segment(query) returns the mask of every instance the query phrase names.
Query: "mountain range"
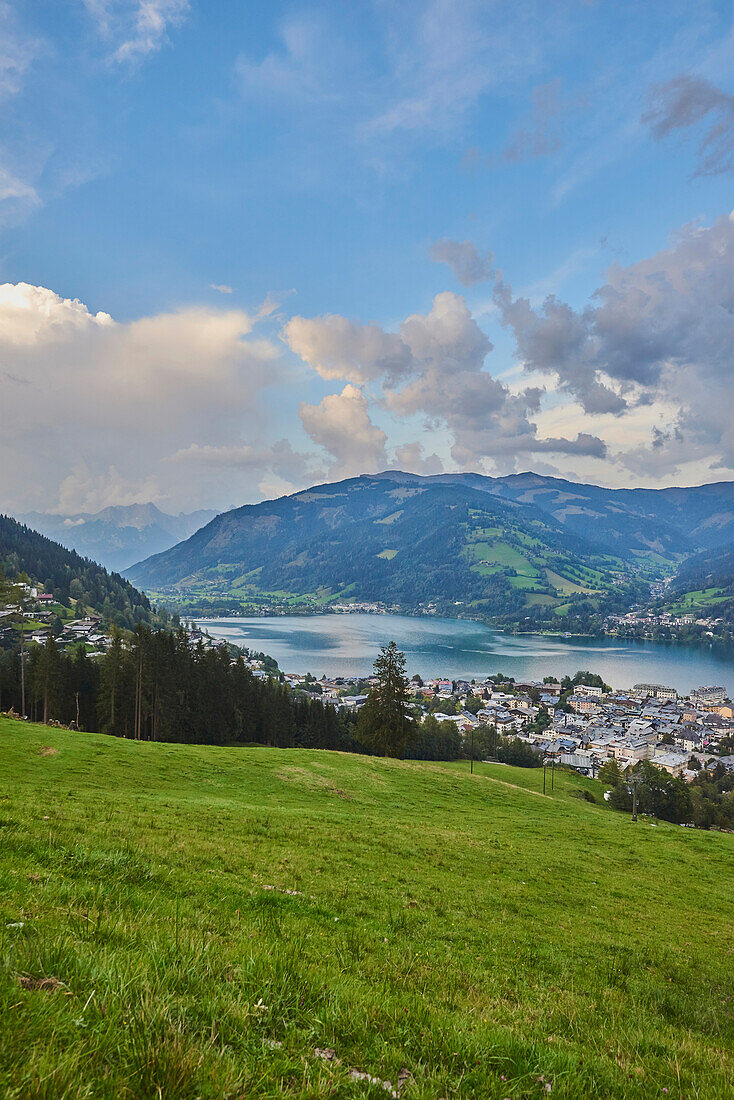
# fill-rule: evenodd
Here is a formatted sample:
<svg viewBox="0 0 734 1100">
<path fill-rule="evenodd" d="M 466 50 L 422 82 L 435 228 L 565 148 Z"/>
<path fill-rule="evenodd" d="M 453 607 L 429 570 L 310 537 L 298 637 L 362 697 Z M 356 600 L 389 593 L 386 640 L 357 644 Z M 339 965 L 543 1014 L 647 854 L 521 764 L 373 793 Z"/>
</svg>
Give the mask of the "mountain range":
<svg viewBox="0 0 734 1100">
<path fill-rule="evenodd" d="M 320 604 L 375 601 L 410 610 L 430 608 L 534 625 L 622 609 L 649 594 L 648 582 L 671 575 L 680 562 L 694 553 L 729 545 L 734 535 L 734 483 L 689 488 L 612 490 L 529 473 L 496 478 L 473 474 L 451 474 L 428 477 L 391 471 L 319 486 L 272 501 L 249 505 L 221 514 L 182 543 L 141 562 L 126 572 L 133 582 L 163 598 L 214 606 L 223 601 L 245 605 L 266 601 Z"/>
<path fill-rule="evenodd" d="M 21 522 L 83 556 L 94 560 L 111 570 L 123 570 L 140 560 L 160 552 L 187 538 L 216 515 L 214 511 L 202 510 L 174 515 L 164 513 L 151 503 L 126 506 L 112 506 L 95 513 L 58 514 L 54 513 L 31 512 L 15 517 Z"/>
</svg>

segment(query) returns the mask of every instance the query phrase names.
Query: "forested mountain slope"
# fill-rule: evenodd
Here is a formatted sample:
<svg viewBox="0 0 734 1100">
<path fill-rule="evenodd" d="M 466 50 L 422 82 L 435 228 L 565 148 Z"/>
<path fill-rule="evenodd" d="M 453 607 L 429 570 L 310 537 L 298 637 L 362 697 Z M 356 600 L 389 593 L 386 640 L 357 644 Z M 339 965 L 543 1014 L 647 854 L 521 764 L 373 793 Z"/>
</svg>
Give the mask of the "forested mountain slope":
<svg viewBox="0 0 734 1100">
<path fill-rule="evenodd" d="M 730 623 L 734 622 L 734 550 L 730 543 L 725 547 L 696 554 L 682 563 L 666 591 L 663 603 L 666 608 L 675 612 L 693 614 L 698 618 L 721 618 Z"/>
<path fill-rule="evenodd" d="M 86 611 L 92 610 L 102 615 L 109 623 L 132 628 L 138 622 L 151 620 L 152 612 L 149 600 L 126 579 L 71 551 L 8 516 L 0 515 L 0 569 L 10 581 L 23 573 L 53 595 L 58 602 L 67 606 L 79 599 Z"/>
<path fill-rule="evenodd" d="M 183 543 L 136 566 L 127 573 L 135 583 L 168 597 L 187 595 L 202 599 L 226 596 L 245 602 L 257 595 L 306 597 L 324 604 L 349 600 L 382 602 L 408 609 L 431 606 L 443 611 L 460 605 L 475 614 L 516 619 L 532 618 L 539 608 L 567 610 L 575 602 L 621 606 L 645 589 L 629 563 L 567 529 L 532 504 L 501 500 L 481 487 L 399 475 L 355 478 L 224 513 Z"/>
<path fill-rule="evenodd" d="M 722 482 L 703 486 L 661 489 L 611 489 L 528 473 L 495 478 L 474 474 L 445 474 L 426 479 L 415 475 L 389 472 L 378 476 L 402 480 L 406 483 L 429 482 L 472 486 L 514 503 L 531 505 L 549 515 L 566 529 L 592 541 L 602 543 L 619 554 L 645 557 L 655 554 L 670 557 L 734 543 L 734 482 Z"/>
</svg>

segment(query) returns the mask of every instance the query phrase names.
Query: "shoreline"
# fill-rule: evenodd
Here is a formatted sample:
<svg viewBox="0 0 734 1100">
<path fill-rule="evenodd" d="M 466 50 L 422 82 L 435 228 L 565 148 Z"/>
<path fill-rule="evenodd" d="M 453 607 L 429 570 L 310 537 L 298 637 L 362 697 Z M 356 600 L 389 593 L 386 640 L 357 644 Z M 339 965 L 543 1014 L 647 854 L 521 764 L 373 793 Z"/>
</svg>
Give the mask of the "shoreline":
<svg viewBox="0 0 734 1100">
<path fill-rule="evenodd" d="M 310 671 L 318 677 L 360 679 L 370 676 L 375 653 L 391 632 L 399 647 L 406 651 L 409 675 L 416 672 L 424 678 L 479 680 L 501 671 L 518 680 L 537 680 L 551 674 L 558 678 L 585 669 L 601 674 L 614 688 L 648 680 L 675 685 L 679 691 L 708 683 L 734 684 L 734 648 L 708 644 L 682 646 L 669 641 L 529 632 L 509 632 L 469 618 L 409 615 L 398 612 L 384 612 L 404 621 L 379 627 L 377 618 L 371 627 L 365 612 L 352 631 L 348 623 L 318 626 L 314 615 L 207 616 L 195 619 L 196 625 L 216 639 L 273 657 L 282 671 Z M 292 640 L 285 620 L 296 618 Z M 218 622 L 228 629 L 222 635 L 211 629 Z M 415 619 L 426 619 L 424 635 Z"/>
<path fill-rule="evenodd" d="M 626 636 L 606 631 L 600 634 L 587 632 L 581 633 L 559 631 L 536 631 L 499 625 L 489 620 L 468 615 L 451 615 L 413 610 L 393 609 L 374 609 L 360 608 L 356 610 L 299 608 L 295 609 L 270 609 L 261 613 L 230 613 L 223 615 L 194 616 L 190 621 L 198 623 L 228 621 L 302 617 L 315 618 L 333 616 L 373 615 L 377 616 L 394 615 L 410 618 L 455 622 L 471 622 L 508 636 L 522 637 L 555 638 L 564 640 L 583 639 L 602 641 L 618 641 L 622 643 L 653 644 L 667 647 L 691 650 L 706 649 L 728 649 L 734 652 L 734 643 L 724 638 L 685 640 L 673 638 L 655 638 L 651 635 L 637 636 Z"/>
</svg>

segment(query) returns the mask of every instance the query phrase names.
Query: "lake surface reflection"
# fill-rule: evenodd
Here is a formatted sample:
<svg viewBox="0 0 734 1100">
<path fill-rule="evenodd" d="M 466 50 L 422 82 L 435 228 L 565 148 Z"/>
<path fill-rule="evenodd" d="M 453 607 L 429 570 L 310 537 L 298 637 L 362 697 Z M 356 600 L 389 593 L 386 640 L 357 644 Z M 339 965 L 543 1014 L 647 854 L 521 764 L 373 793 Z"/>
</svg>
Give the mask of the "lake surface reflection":
<svg viewBox="0 0 734 1100">
<path fill-rule="evenodd" d="M 681 694 L 703 684 L 717 683 L 734 690 L 734 654 L 730 649 L 690 648 L 654 643 L 505 634 L 479 623 L 462 620 L 397 615 L 329 614 L 313 616 L 282 616 L 199 620 L 213 637 L 273 655 L 283 672 L 310 672 L 316 676 L 357 676 L 369 674 L 379 647 L 393 639 L 406 654 L 409 676 L 417 672 L 425 679 L 442 675 L 452 678 L 473 679 L 500 672 L 522 679 L 536 680 L 552 674 L 562 676 L 584 668 L 598 673 L 614 687 L 627 687 L 637 682 L 655 682 L 673 685 Z"/>
</svg>

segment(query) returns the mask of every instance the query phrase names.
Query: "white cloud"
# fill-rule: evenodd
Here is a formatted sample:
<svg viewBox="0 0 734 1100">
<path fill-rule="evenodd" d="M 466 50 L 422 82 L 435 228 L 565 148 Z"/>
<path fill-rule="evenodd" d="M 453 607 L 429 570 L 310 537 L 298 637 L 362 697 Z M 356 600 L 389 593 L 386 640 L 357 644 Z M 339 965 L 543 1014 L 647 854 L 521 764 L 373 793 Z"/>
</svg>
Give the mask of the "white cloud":
<svg viewBox="0 0 734 1100">
<path fill-rule="evenodd" d="M 163 458 L 196 442 L 234 444 L 249 427 L 259 433 L 266 429 L 259 402 L 260 392 L 285 378 L 279 347 L 252 332 L 258 316 L 241 310 L 194 307 L 119 324 L 104 312 L 92 313 L 83 303 L 28 284 L 0 285 L 0 405 L 4 412 L 0 456 L 0 495 L 27 511 L 25 484 L 44 507 L 57 506 L 62 495 L 66 512 L 90 510 L 89 499 L 116 504 L 148 493 L 150 500 L 173 494 L 183 508 L 201 489 L 195 475 L 188 485 Z M 109 455 L 114 453 L 116 469 L 109 471 Z"/>
<path fill-rule="evenodd" d="M 441 473 L 444 469 L 444 464 L 436 452 L 426 455 L 422 443 L 417 441 L 397 446 L 392 464 L 396 468 L 405 471 L 423 475 L 429 475 Z"/>
<path fill-rule="evenodd" d="M 69 512 L 73 513 L 80 512 L 95 513 L 109 506 L 126 506 L 138 503 L 157 502 L 161 501 L 162 495 L 155 477 L 151 476 L 138 479 L 126 478 L 112 465 L 104 473 L 94 474 L 81 462 L 59 485 L 57 509 L 59 513 Z"/>
<path fill-rule="evenodd" d="M 395 378 L 404 374 L 410 362 L 410 351 L 398 335 L 386 333 L 376 324 L 359 324 L 339 315 L 330 314 L 316 319 L 309 319 L 299 316 L 292 317 L 284 326 L 283 337 L 290 348 L 316 370 L 321 377 L 328 380 L 343 379 L 359 384 L 384 375 Z"/>
<path fill-rule="evenodd" d="M 11 284 L 0 284 L 0 346 L 29 348 L 66 340 L 72 335 L 91 331 L 97 327 L 112 325 L 112 320 L 108 313 L 92 314 L 85 305 L 77 299 L 64 299 L 49 289 L 25 283 Z"/>
<path fill-rule="evenodd" d="M 226 284 L 217 284 L 211 283 L 210 288 L 222 294 L 228 295 L 232 294 L 232 287 Z"/>
<path fill-rule="evenodd" d="M 190 464 L 195 468 L 207 468 L 243 472 L 252 475 L 262 475 L 267 471 L 291 483 L 310 484 L 324 476 L 324 471 L 314 464 L 314 455 L 307 453 L 294 451 L 289 440 L 282 439 L 272 444 L 259 448 L 249 444 L 211 445 L 191 444 L 164 459 L 167 463 Z"/>
<path fill-rule="evenodd" d="M 422 415 L 425 428 L 447 432 L 451 441 L 451 457 L 462 468 L 479 468 L 487 457 L 506 466 L 513 463 L 518 455 L 536 452 L 603 456 L 605 444 L 590 432 L 576 432 L 574 437 L 539 438 L 532 416 L 539 411 L 542 393 L 536 386 L 514 393 L 485 369 L 485 361 L 493 346 L 472 315 L 463 297 L 450 292 L 437 294 L 427 315 L 413 314 L 401 322 L 399 334 L 386 333 L 376 325 L 365 326 L 334 315 L 307 320 L 299 317 L 287 325 L 283 337 L 322 377 L 379 382 L 382 388 L 382 404 L 394 415 L 411 421 Z M 326 400 L 334 403 L 320 414 L 333 434 L 338 413 L 359 397 L 366 417 L 366 398 L 354 385 L 347 386 L 342 394 Z M 330 453 L 339 453 L 327 444 Z"/>
<path fill-rule="evenodd" d="M 279 27 L 281 47 L 269 53 L 258 63 L 242 53 L 235 63 L 235 78 L 244 95 L 312 103 L 316 100 L 330 99 L 335 74 L 345 50 L 333 37 L 325 22 L 313 14 L 290 16 Z"/>
<path fill-rule="evenodd" d="M 389 6 L 386 33 L 388 61 L 383 101 L 362 127 L 362 135 L 369 138 L 416 134 L 454 141 L 460 136 L 465 118 L 483 94 L 506 83 L 519 71 L 529 72 L 536 61 L 539 45 L 538 27 L 532 16 L 532 5 L 514 6 L 511 13 L 503 11 L 501 5 L 483 3 L 478 0 L 430 0 L 419 5 Z"/>
<path fill-rule="evenodd" d="M 302 403 L 299 409 L 299 415 L 304 428 L 314 442 L 325 449 L 334 459 L 329 475 L 343 477 L 383 470 L 387 464 L 386 444 L 387 434 L 372 422 L 369 415 L 367 398 L 360 388 L 350 383 L 345 386 L 341 393 L 325 396 L 318 405 Z"/>
<path fill-rule="evenodd" d="M 113 44 L 112 59 L 118 62 L 136 62 L 159 51 L 169 40 L 169 31 L 182 23 L 190 11 L 190 0 L 84 0 L 85 6 L 103 38 Z"/>
<path fill-rule="evenodd" d="M 41 205 L 41 199 L 35 186 L 26 180 L 22 179 L 4 166 L 0 166 L 0 221 L 7 223 Z"/>
<path fill-rule="evenodd" d="M 481 0 L 421 0 L 411 4 L 374 4 L 366 15 L 370 22 L 370 34 L 356 36 L 349 6 L 288 16 L 278 27 L 279 44 L 259 58 L 248 51 L 237 59 L 233 77 L 242 96 L 303 119 L 302 132 L 312 135 L 318 131 L 330 142 L 338 134 L 341 153 L 345 147 L 381 172 L 389 159 L 401 159 L 410 147 L 461 142 L 476 105 L 489 91 L 505 96 L 511 80 L 526 78 L 548 45 L 549 35 L 538 16 L 540 4 L 530 0 L 506 10 L 502 5 Z M 562 22 L 556 17 L 554 29 Z"/>
<path fill-rule="evenodd" d="M 20 28 L 13 5 L 4 0 L 0 0 L 0 103 L 18 94 L 22 87 L 27 73 L 31 65 L 41 51 L 41 44 L 38 39 L 23 32 Z"/>
</svg>

